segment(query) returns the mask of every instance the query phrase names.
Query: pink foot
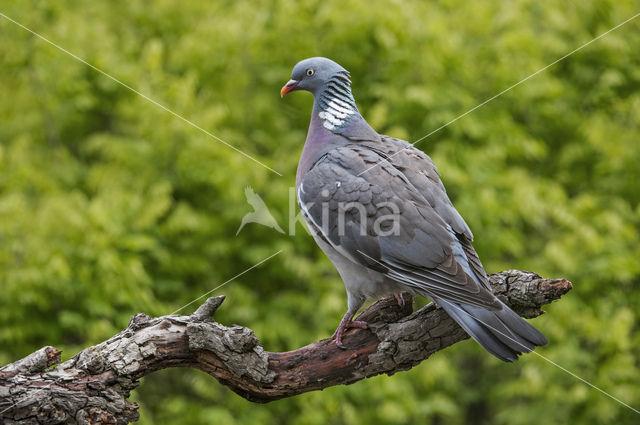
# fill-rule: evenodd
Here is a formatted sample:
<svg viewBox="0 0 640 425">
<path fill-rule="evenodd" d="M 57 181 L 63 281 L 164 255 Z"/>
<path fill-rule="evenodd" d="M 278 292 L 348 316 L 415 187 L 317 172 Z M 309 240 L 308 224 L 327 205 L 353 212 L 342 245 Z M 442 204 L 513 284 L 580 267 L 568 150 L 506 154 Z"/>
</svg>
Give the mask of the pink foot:
<svg viewBox="0 0 640 425">
<path fill-rule="evenodd" d="M 363 329 L 367 329 L 368 327 L 368 326 L 367 322 L 361 321 L 352 321 L 346 326 L 349 327 L 353 327 Z"/>
<path fill-rule="evenodd" d="M 404 298 L 403 299 L 402 293 L 395 293 L 394 296 L 397 302 L 400 307 L 404 307 L 405 303 Z"/>
<path fill-rule="evenodd" d="M 353 314 L 346 313 L 341 322 L 339 326 L 334 333 L 330 339 L 335 339 L 336 345 L 340 348 L 346 349 L 342 342 L 342 338 L 345 330 L 350 327 L 354 327 L 364 329 L 368 327 L 367 323 L 363 321 L 352 321 Z"/>
</svg>

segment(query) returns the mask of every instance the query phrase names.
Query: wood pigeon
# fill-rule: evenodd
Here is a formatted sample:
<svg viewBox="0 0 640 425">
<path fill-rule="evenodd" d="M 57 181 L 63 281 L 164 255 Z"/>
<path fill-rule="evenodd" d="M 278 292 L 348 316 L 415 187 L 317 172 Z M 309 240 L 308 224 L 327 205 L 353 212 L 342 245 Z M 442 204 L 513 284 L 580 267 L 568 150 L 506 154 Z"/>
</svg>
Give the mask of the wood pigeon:
<svg viewBox="0 0 640 425">
<path fill-rule="evenodd" d="M 297 170 L 296 187 L 299 206 L 316 242 L 334 264 L 344 282 L 348 298 L 348 309 L 333 336 L 337 345 L 343 348 L 343 334 L 347 327 L 367 327 L 366 323 L 352 320 L 355 314 L 367 299 L 374 299 L 393 294 L 401 302 L 400 292 L 405 291 L 431 299 L 444 309 L 468 334 L 490 353 L 504 361 L 514 361 L 520 353 L 532 351 L 536 347 L 548 342 L 541 333 L 492 294 L 487 275 L 472 245 L 473 233 L 452 204 L 440 179 L 435 165 L 426 154 L 405 141 L 377 133 L 358 112 L 351 89 L 350 73 L 341 66 L 328 58 L 315 57 L 300 61 L 293 69 L 291 78 L 281 90 L 281 97 L 294 90 L 307 90 L 315 96 L 308 133 Z"/>
</svg>

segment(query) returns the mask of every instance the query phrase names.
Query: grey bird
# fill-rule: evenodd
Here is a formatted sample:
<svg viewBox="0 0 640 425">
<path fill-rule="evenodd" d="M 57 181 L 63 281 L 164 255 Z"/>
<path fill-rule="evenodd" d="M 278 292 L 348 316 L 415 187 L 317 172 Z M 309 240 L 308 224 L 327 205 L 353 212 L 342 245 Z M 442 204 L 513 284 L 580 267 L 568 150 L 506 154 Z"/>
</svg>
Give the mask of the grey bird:
<svg viewBox="0 0 640 425">
<path fill-rule="evenodd" d="M 396 295 L 403 291 L 429 298 L 440 306 L 475 340 L 490 353 L 503 361 L 514 361 L 521 354 L 547 343 L 546 337 L 499 300 L 492 292 L 487 275 L 472 245 L 473 233 L 452 204 L 440 179 L 435 165 L 429 157 L 406 141 L 379 134 L 367 123 L 357 109 L 351 89 L 350 73 L 341 66 L 328 58 L 316 57 L 300 61 L 293 69 L 291 78 L 281 90 L 281 97 L 294 90 L 307 90 L 315 96 L 308 133 L 297 170 L 296 187 L 299 206 L 316 242 L 336 267 L 345 285 L 348 298 L 348 309 L 333 336 L 337 345 L 344 348 L 343 335 L 347 327 L 367 327 L 366 323 L 352 320 L 367 299 L 375 299 L 388 295 Z"/>
</svg>

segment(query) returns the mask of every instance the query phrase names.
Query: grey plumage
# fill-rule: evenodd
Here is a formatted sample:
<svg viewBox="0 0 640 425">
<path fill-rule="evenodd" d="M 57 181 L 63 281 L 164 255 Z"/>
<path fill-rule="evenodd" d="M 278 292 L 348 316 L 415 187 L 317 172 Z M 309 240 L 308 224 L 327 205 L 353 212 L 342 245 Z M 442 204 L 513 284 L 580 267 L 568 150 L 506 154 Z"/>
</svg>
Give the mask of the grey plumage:
<svg viewBox="0 0 640 425">
<path fill-rule="evenodd" d="M 296 180 L 299 205 L 316 241 L 335 265 L 344 281 L 348 297 L 348 309 L 334 336 L 338 345 L 342 346 L 342 333 L 347 326 L 366 326 L 351 319 L 366 300 L 404 291 L 430 298 L 437 303 L 478 342 L 493 355 L 505 361 L 513 361 L 521 353 L 547 343 L 543 335 L 511 310 L 493 295 L 485 271 L 471 243 L 473 236 L 468 226 L 449 200 L 434 164 L 428 156 L 405 141 L 378 134 L 367 124 L 358 111 L 351 92 L 349 74 L 338 64 L 325 58 L 311 58 L 300 62 L 294 68 L 291 79 L 281 91 L 283 95 L 294 90 L 307 90 L 314 94 L 315 100 L 308 134 L 299 165 Z"/>
</svg>

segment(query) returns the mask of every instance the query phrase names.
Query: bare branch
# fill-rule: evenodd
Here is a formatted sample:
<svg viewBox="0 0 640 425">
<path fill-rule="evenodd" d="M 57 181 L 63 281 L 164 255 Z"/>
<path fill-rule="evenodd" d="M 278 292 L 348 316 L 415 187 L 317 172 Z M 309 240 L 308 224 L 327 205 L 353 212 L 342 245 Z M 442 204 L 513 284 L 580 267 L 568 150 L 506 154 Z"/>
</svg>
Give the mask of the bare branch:
<svg viewBox="0 0 640 425">
<path fill-rule="evenodd" d="M 391 374 L 412 368 L 434 353 L 469 337 L 442 309 L 432 303 L 413 313 L 411 296 L 403 293 L 406 303 L 400 308 L 393 297 L 380 300 L 360 314 L 359 319 L 370 323 L 369 329 L 353 329 L 348 331 L 344 340 L 347 349 L 340 349 L 327 338 L 290 352 L 274 353 L 265 351 L 252 330 L 239 326 L 228 327 L 215 322 L 212 316 L 224 300 L 224 296 L 210 298 L 191 315 L 152 318 L 144 314 L 135 314 L 126 329 L 103 343 L 85 349 L 72 358 L 50 370 L 45 369 L 60 361 L 60 352 L 52 347 L 45 347 L 24 358 L 0 369 L 0 420 L 5 424 L 126 424 L 138 420 L 137 404 L 126 400 L 140 378 L 157 370 L 173 367 L 190 367 L 205 371 L 243 397 L 254 402 L 267 402 L 340 384 L 347 384 L 382 373 Z M 496 294 L 522 316 L 531 318 L 542 314 L 540 307 L 560 297 L 571 289 L 571 283 L 564 279 L 543 279 L 533 273 L 511 270 L 492 275 L 490 280 Z"/>
</svg>

